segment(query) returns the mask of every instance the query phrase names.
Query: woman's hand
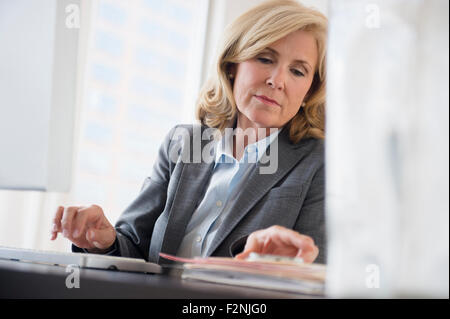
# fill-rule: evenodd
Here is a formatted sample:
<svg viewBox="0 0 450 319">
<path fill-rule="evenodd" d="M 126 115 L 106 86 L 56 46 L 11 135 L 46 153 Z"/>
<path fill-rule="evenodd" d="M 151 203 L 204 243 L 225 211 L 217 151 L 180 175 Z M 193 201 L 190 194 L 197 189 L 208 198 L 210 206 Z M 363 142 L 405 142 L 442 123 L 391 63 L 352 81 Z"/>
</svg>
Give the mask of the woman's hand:
<svg viewBox="0 0 450 319">
<path fill-rule="evenodd" d="M 57 234 L 60 232 L 77 246 L 81 248 L 84 248 L 92 252 L 101 252 L 106 250 L 112 246 L 116 238 L 116 231 L 106 218 L 102 209 L 102 208 L 96 205 L 92 205 L 88 207 L 69 207 L 65 208 L 61 206 L 57 209 L 53 221 L 53 225 L 51 233 L 51 240 L 55 240 L 57 238 Z"/>
<path fill-rule="evenodd" d="M 251 233 L 248 238 L 243 252 L 236 256 L 237 259 L 246 259 L 251 252 L 262 254 L 269 254 L 303 258 L 304 262 L 311 263 L 317 258 L 319 251 L 318 247 L 314 243 L 313 239 L 309 236 L 303 235 L 293 230 L 280 226 L 271 226 L 271 227 Z"/>
</svg>

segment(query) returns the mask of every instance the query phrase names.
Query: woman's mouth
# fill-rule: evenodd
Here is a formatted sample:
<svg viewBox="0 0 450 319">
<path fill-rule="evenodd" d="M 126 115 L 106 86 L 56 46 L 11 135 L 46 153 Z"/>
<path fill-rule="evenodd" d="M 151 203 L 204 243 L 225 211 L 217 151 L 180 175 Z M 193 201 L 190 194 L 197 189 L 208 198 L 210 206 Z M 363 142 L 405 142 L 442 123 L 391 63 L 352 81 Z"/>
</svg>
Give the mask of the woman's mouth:
<svg viewBox="0 0 450 319">
<path fill-rule="evenodd" d="M 263 95 L 255 95 L 255 98 L 267 105 L 271 106 L 275 106 L 280 107 L 279 103 L 274 100 L 267 97 Z"/>
</svg>

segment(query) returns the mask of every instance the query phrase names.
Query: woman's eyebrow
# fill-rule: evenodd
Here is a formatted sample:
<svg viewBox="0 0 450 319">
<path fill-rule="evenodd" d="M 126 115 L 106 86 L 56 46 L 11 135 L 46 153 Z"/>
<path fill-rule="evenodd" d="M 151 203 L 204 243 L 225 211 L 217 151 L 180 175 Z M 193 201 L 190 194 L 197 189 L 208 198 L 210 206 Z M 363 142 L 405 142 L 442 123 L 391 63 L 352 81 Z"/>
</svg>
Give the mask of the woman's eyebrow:
<svg viewBox="0 0 450 319">
<path fill-rule="evenodd" d="M 294 60 L 294 63 L 297 64 L 307 65 L 310 69 L 312 69 L 311 65 L 305 60 L 301 60 L 302 59 L 298 60 Z M 268 47 L 264 49 L 270 52 L 276 56 L 279 56 L 279 53 L 274 49 L 270 47 Z"/>
</svg>

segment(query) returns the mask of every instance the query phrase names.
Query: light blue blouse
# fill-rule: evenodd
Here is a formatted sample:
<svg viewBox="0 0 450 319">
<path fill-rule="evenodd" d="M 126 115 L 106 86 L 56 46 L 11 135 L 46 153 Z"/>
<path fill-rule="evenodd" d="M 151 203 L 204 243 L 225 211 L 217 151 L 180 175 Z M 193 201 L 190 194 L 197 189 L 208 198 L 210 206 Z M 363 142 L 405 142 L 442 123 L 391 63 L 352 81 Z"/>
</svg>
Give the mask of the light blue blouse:
<svg viewBox="0 0 450 319">
<path fill-rule="evenodd" d="M 232 148 L 233 134 L 225 135 L 216 143 L 215 162 L 214 169 L 204 196 L 202 200 L 194 212 L 186 228 L 185 234 L 176 256 L 186 257 L 205 256 L 218 228 L 234 203 L 235 195 L 241 188 L 241 186 L 252 171 L 256 168 L 256 164 L 264 154 L 267 148 L 278 135 L 281 130 L 280 129 L 260 141 L 247 145 L 240 161 L 237 161 L 233 156 Z"/>
</svg>

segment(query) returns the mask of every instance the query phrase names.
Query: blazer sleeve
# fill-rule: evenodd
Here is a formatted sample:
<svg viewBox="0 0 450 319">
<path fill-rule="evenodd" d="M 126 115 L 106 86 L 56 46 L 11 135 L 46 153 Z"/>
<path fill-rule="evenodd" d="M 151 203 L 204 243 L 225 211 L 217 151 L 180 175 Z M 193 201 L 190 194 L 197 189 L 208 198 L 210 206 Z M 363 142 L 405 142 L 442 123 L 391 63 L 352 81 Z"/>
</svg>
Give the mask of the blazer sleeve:
<svg viewBox="0 0 450 319">
<path fill-rule="evenodd" d="M 165 206 L 167 194 L 167 189 L 171 173 L 175 164 L 169 160 L 169 153 L 172 137 L 177 127 L 176 126 L 169 131 L 159 149 L 158 155 L 152 171 L 151 175 L 145 179 L 139 194 L 135 200 L 127 207 L 118 220 L 115 225 L 117 237 L 112 249 L 106 254 L 110 255 L 148 259 L 150 241 L 155 223 L 157 219 L 163 211 Z M 72 247 L 72 251 L 81 251 L 76 247 Z"/>
<path fill-rule="evenodd" d="M 313 177 L 311 184 L 309 188 L 302 206 L 300 212 L 299 216 L 295 224 L 294 229 L 300 233 L 312 237 L 316 246 L 319 248 L 319 254 L 314 263 L 326 263 L 327 249 L 327 245 L 325 217 L 325 167 L 323 163 Z"/>
</svg>

